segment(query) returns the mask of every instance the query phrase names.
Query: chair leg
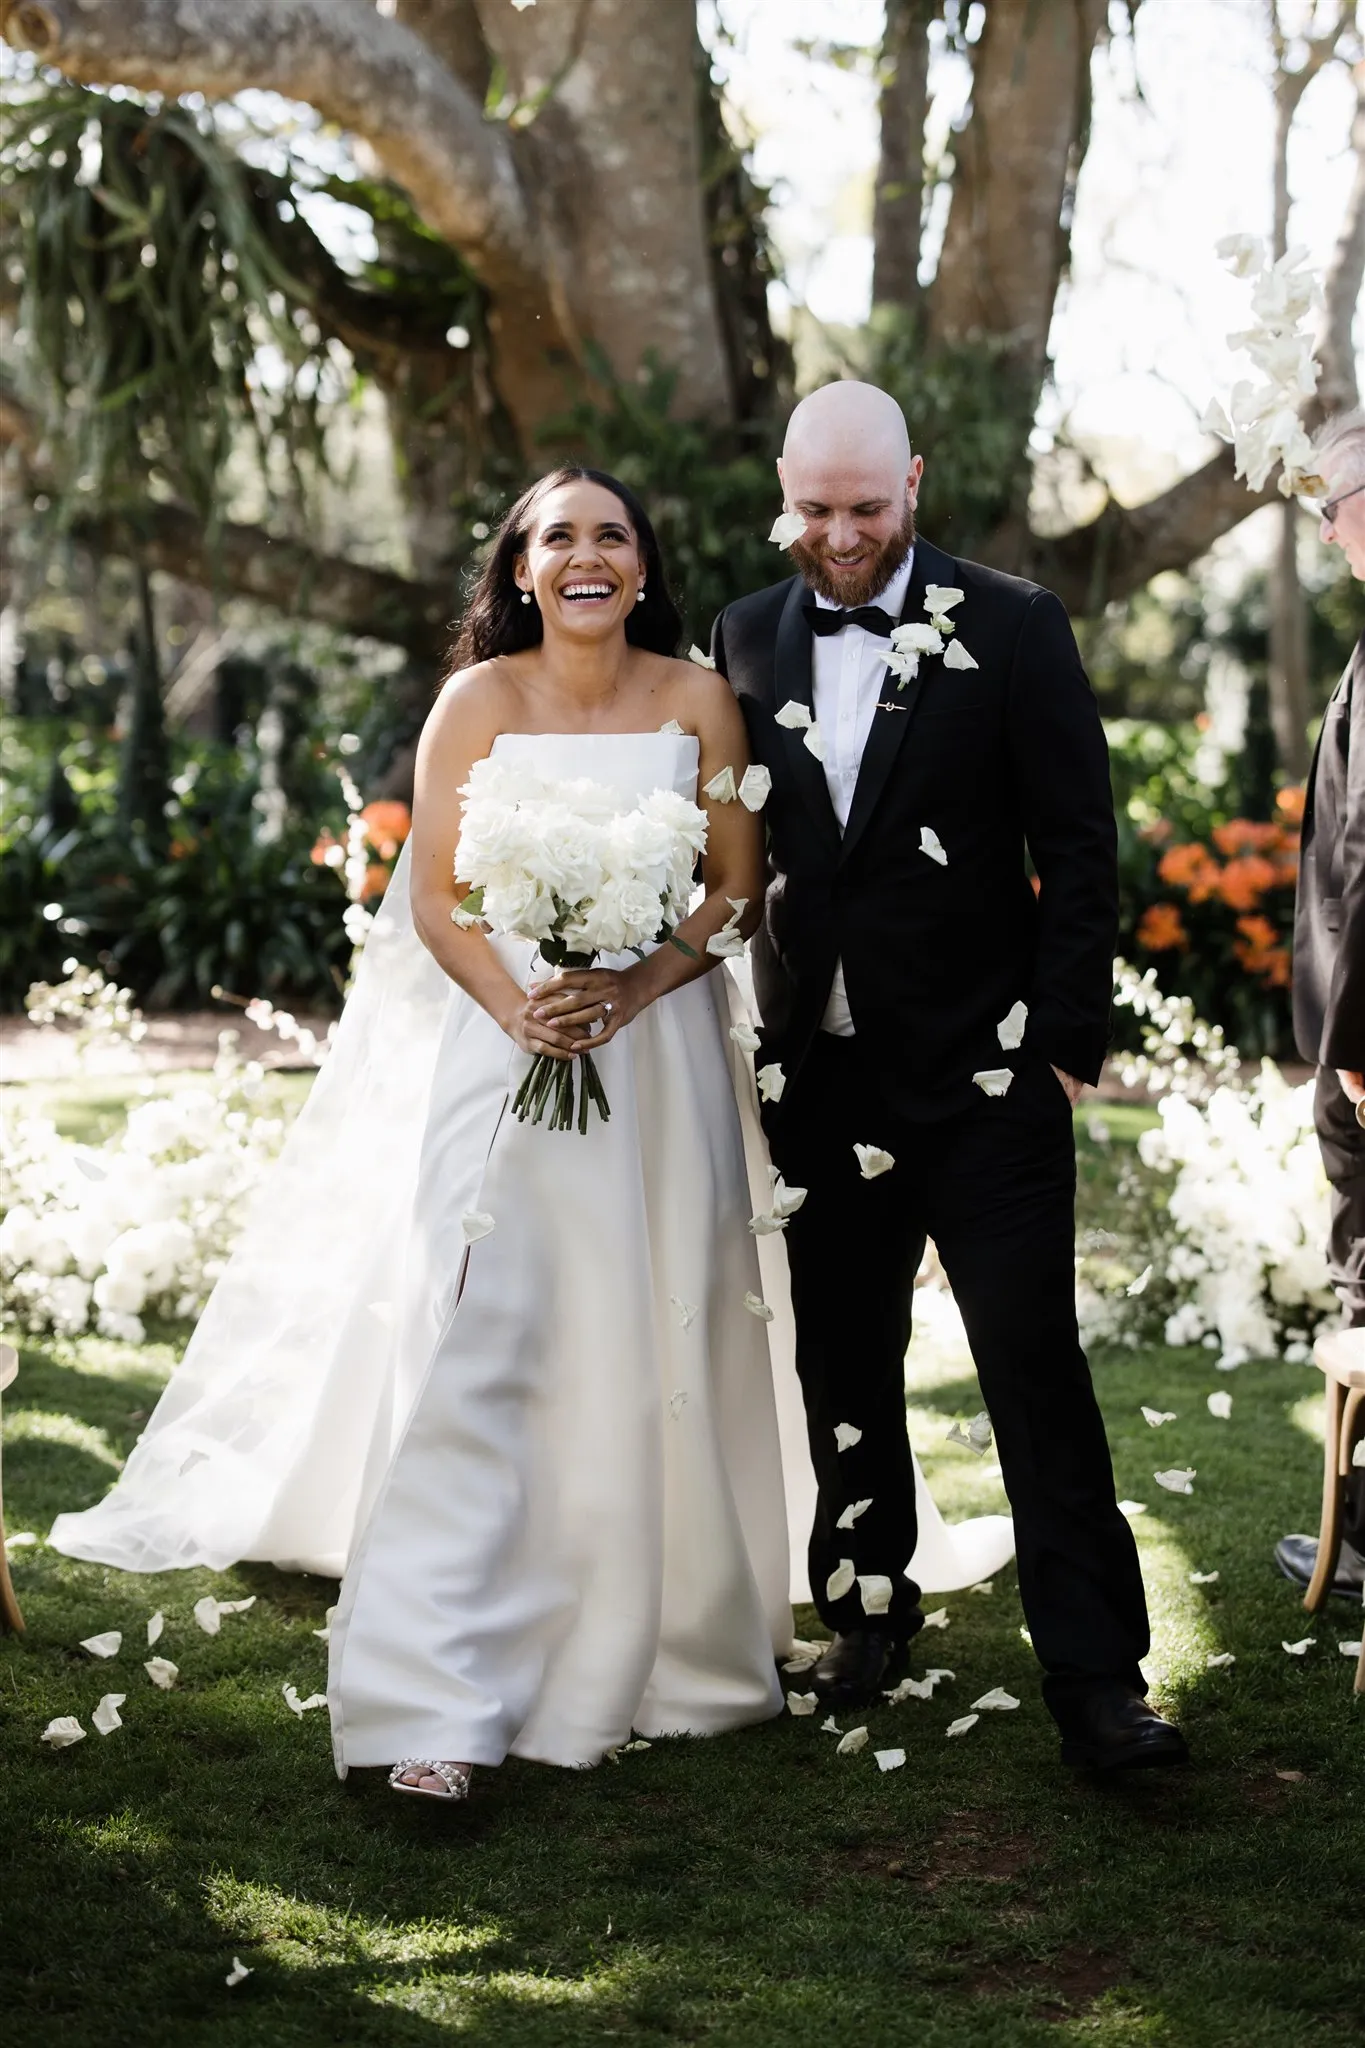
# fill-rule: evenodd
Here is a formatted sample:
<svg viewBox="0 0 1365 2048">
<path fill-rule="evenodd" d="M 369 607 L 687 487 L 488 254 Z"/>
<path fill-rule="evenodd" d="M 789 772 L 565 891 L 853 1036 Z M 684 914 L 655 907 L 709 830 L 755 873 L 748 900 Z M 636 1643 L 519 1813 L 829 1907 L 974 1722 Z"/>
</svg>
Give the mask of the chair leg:
<svg viewBox="0 0 1365 2048">
<path fill-rule="evenodd" d="M 1326 1383 L 1323 1494 L 1316 1564 L 1303 1604 L 1310 1613 L 1316 1613 L 1324 1603 L 1336 1571 L 1342 1539 L 1343 1497 L 1344 1484 L 1339 1472 L 1341 1449 L 1341 1426 L 1345 1391 L 1337 1380 L 1329 1378 Z"/>
</svg>

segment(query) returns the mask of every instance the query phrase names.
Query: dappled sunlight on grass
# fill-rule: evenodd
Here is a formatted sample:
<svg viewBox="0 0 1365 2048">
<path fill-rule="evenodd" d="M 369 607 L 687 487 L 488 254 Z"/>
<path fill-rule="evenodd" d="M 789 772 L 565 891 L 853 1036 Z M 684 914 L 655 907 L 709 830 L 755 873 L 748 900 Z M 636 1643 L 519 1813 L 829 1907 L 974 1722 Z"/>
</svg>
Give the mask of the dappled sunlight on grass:
<svg viewBox="0 0 1365 2048">
<path fill-rule="evenodd" d="M 55 1444 L 79 1451 L 106 1464 L 116 1471 L 121 1469 L 123 1460 L 114 1449 L 104 1431 L 88 1424 L 84 1424 L 64 1413 L 23 1408 L 7 1404 L 4 1415 L 4 1428 L 6 1441 L 15 1445 L 25 1442 Z"/>
<path fill-rule="evenodd" d="M 1325 1438 L 1325 1400 L 1320 1385 L 1315 1391 L 1296 1401 L 1288 1411 L 1290 1422 L 1321 1449 Z"/>
</svg>

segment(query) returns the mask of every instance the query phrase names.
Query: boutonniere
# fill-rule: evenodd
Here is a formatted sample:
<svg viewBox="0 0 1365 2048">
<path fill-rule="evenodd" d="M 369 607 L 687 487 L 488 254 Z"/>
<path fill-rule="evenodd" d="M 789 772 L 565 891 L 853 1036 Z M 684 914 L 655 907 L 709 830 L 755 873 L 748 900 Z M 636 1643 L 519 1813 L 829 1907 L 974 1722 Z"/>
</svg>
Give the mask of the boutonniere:
<svg viewBox="0 0 1365 2048">
<path fill-rule="evenodd" d="M 942 655 L 945 667 L 958 670 L 972 670 L 979 665 L 955 636 L 955 623 L 948 614 L 963 600 L 964 592 L 957 587 L 929 584 L 926 589 L 924 608 L 929 617 L 926 623 L 910 623 L 898 626 L 890 633 L 890 649 L 883 658 L 897 679 L 897 688 L 902 689 L 916 676 L 922 655 Z"/>
</svg>

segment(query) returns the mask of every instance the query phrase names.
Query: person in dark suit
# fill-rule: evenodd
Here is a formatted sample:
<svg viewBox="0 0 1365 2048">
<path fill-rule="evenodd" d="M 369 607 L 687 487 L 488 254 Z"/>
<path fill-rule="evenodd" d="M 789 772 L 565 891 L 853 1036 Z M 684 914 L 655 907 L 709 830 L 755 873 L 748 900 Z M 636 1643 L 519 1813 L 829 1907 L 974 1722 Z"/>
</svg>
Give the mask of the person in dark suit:
<svg viewBox="0 0 1365 2048">
<path fill-rule="evenodd" d="M 779 469 L 786 508 L 805 525 L 791 549 L 798 573 L 727 607 L 714 626 L 712 654 L 743 706 L 754 758 L 770 770 L 766 912 L 751 949 L 763 1065 L 780 1066 L 784 1083 L 764 1111 L 772 1159 L 788 1186 L 809 1191 L 787 1228 L 798 1355 L 819 1496 L 809 1561 L 816 1605 L 835 1637 L 811 1682 L 836 1707 L 870 1700 L 922 1623 L 917 1586 L 906 1575 L 917 1535 L 903 1380 L 915 1273 L 932 1236 L 964 1318 L 1014 1514 L 1022 1602 L 1066 1761 L 1108 1767 L 1183 1761 L 1184 1738 L 1147 1705 L 1140 1663 L 1150 1639 L 1133 1533 L 1116 1505 L 1111 1460 L 1074 1314 L 1074 1100 L 1100 1073 L 1108 1035 L 1117 912 L 1116 835 L 1103 731 L 1063 605 L 1048 590 L 947 554 L 915 534 L 920 473 L 898 405 L 875 387 L 847 381 L 820 388 L 793 412 Z M 916 660 L 892 647 L 893 627 L 950 623 Z M 893 1589 L 884 1612 L 858 1582 L 882 1576 Z M 867 1178 L 859 1146 L 892 1156 Z"/>
<path fill-rule="evenodd" d="M 1365 643 L 1362 636 L 1326 709 L 1311 767 L 1302 828 L 1302 848 L 1295 911 L 1292 994 L 1295 1041 L 1301 1057 L 1316 1064 L 1315 1123 L 1331 1197 L 1328 1261 L 1330 1279 L 1341 1303 L 1343 1327 L 1365 1326 L 1365 1135 L 1357 1116 L 1365 1094 Z M 1356 411 L 1330 420 L 1318 433 L 1314 452 L 1327 488 L 1319 537 L 1343 550 L 1354 577 L 1365 582 L 1365 412 Z M 1365 1586 L 1365 1471 L 1354 1469 L 1347 1483 L 1342 1550 L 1332 1590 L 1359 1603 Z M 1307 1586 L 1316 1563 L 1317 1539 L 1304 1534 L 1290 1534 L 1276 1546 L 1275 1559 L 1288 1578 Z"/>
</svg>

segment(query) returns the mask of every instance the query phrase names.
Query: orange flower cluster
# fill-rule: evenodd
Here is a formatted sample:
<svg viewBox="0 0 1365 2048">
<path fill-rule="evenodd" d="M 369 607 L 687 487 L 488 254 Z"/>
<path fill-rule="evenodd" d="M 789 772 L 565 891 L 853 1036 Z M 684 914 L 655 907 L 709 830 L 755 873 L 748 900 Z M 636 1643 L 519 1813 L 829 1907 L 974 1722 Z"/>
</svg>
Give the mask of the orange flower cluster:
<svg viewBox="0 0 1365 2048">
<path fill-rule="evenodd" d="M 360 816 L 366 827 L 369 843 L 384 861 L 393 860 L 411 831 L 411 815 L 407 804 L 397 800 L 380 801 L 365 805 Z"/>
<path fill-rule="evenodd" d="M 1156 952 L 1188 948 L 1189 938 L 1178 907 L 1170 902 L 1158 902 L 1147 907 L 1140 921 L 1136 935 L 1138 943 L 1148 951 Z"/>
<path fill-rule="evenodd" d="M 367 866 L 361 893 L 362 900 L 384 895 L 390 879 L 390 871 L 384 864 L 372 863 Z"/>
<path fill-rule="evenodd" d="M 1250 915 L 1237 918 L 1238 931 L 1242 936 L 1234 942 L 1234 951 L 1247 972 L 1261 978 L 1267 987 L 1287 988 L 1290 982 L 1291 964 L 1289 949 L 1279 941 L 1279 935 L 1269 919 L 1261 915 Z"/>
<path fill-rule="evenodd" d="M 329 863 L 327 856 L 330 849 L 340 848 L 341 844 L 329 828 L 323 828 L 313 846 L 310 853 L 311 863 L 315 865 L 338 865 L 335 861 Z"/>
<path fill-rule="evenodd" d="M 1221 864 L 1209 848 L 1195 841 L 1169 847 L 1158 864 L 1159 877 L 1167 884 L 1184 890 L 1193 904 L 1216 898 L 1238 913 L 1252 913 L 1270 889 L 1295 884 L 1298 864 L 1298 834 L 1290 824 L 1237 819 L 1215 827 L 1212 835 L 1217 851 L 1226 857 Z M 1285 791 L 1280 795 L 1290 797 L 1300 793 Z"/>
</svg>

